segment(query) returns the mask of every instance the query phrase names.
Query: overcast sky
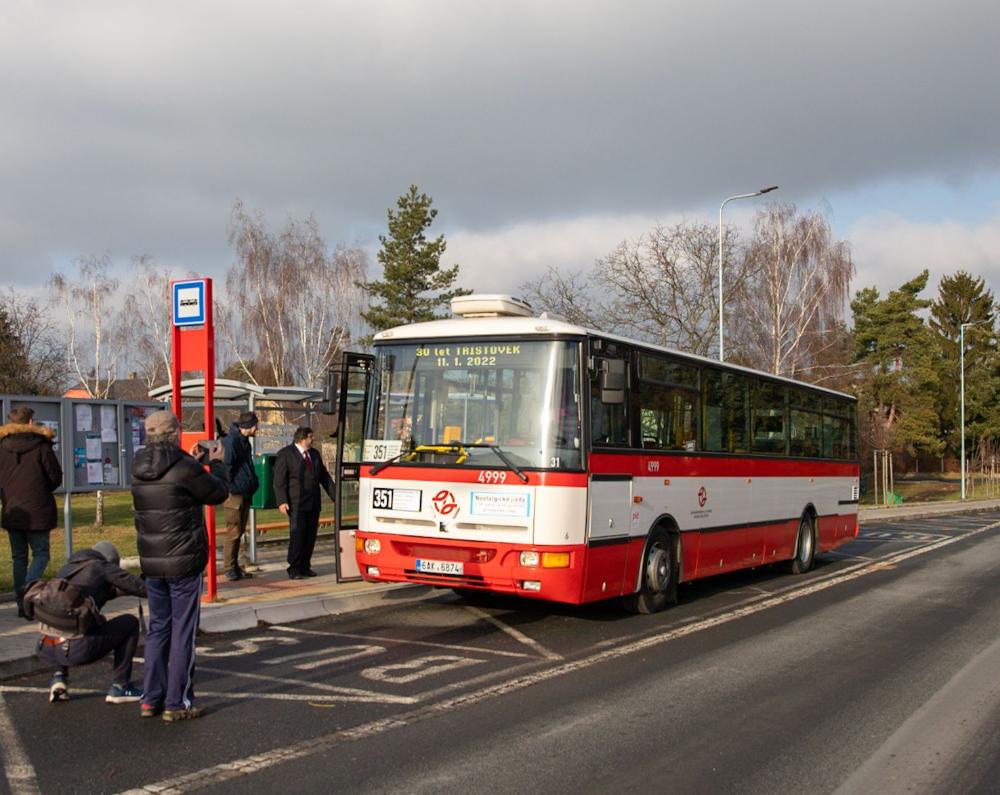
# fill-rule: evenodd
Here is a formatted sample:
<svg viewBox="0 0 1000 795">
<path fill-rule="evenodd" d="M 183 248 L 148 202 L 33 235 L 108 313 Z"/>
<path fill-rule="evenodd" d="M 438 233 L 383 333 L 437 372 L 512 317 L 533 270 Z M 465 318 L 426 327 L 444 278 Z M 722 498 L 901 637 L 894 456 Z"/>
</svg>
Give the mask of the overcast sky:
<svg viewBox="0 0 1000 795">
<path fill-rule="evenodd" d="M 450 240 L 444 264 L 460 263 L 462 285 L 485 291 L 509 291 L 550 264 L 578 269 L 655 224 L 685 217 L 715 223 L 722 198 L 777 183 L 775 197 L 809 209 L 827 203 L 837 235 L 851 242 L 859 272 L 853 287 L 892 288 L 929 266 L 935 277 L 965 267 L 1000 290 L 1000 46 L 1000 4 L 993 0 L 838 2 L 622 2 L 432 2 L 174 2 L 4 0 L 0 7 L 0 282 L 35 289 L 77 255 L 108 252 L 120 262 L 144 252 L 169 265 L 219 277 L 232 261 L 225 228 L 235 198 L 262 210 L 275 226 L 313 211 L 328 242 L 376 248 L 387 209 L 412 182 L 431 195 L 440 214 L 433 228 Z M 726 208 L 733 223 L 750 218 L 751 201 Z"/>
</svg>

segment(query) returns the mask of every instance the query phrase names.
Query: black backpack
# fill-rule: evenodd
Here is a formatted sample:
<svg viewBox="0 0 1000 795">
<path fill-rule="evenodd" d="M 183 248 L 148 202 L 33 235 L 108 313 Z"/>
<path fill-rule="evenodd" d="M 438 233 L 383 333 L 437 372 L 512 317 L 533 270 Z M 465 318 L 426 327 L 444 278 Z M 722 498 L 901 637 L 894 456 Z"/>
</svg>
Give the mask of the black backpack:
<svg viewBox="0 0 1000 795">
<path fill-rule="evenodd" d="M 23 597 L 23 609 L 29 620 L 37 620 L 69 636 L 80 636 L 88 633 L 106 621 L 93 599 L 85 594 L 83 590 L 71 583 L 70 579 L 89 565 L 91 561 L 86 561 L 63 577 L 49 580 L 35 580 L 28 586 Z"/>
</svg>

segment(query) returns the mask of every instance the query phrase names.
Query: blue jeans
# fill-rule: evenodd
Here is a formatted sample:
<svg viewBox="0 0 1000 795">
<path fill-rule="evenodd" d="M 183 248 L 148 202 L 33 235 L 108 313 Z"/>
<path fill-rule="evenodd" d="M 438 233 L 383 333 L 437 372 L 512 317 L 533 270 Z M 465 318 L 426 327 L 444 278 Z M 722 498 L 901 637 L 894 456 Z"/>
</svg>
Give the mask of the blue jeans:
<svg viewBox="0 0 1000 795">
<path fill-rule="evenodd" d="M 193 680 L 195 669 L 195 638 L 199 623 L 203 574 L 199 573 L 188 577 L 146 578 L 149 612 L 149 625 L 144 648 L 144 692 L 143 703 L 173 711 L 190 708 L 194 697 Z"/>
<path fill-rule="evenodd" d="M 50 559 L 50 531 L 33 531 L 11 530 L 7 529 L 12 553 L 14 588 L 19 605 L 26 585 L 42 576 Z M 30 546 L 32 557 L 30 568 L 28 564 L 28 552 Z"/>
</svg>

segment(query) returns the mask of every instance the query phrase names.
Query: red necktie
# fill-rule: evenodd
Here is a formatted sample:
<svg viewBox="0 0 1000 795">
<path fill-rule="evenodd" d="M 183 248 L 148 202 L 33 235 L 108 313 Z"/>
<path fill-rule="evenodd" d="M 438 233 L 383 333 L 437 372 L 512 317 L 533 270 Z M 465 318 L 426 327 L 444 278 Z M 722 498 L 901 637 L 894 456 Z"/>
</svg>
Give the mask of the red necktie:
<svg viewBox="0 0 1000 795">
<path fill-rule="evenodd" d="M 310 457 L 308 451 L 306 451 L 303 453 L 306 465 L 306 466 L 311 474 L 313 471 L 313 465 Z"/>
</svg>

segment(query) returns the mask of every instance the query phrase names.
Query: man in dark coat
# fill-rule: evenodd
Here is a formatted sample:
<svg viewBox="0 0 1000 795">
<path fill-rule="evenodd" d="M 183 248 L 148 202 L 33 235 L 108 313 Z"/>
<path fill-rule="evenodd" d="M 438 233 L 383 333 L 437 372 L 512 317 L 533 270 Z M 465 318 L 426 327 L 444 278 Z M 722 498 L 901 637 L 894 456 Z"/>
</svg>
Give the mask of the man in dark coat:
<svg viewBox="0 0 1000 795">
<path fill-rule="evenodd" d="M 10 412 L 8 424 L 0 426 L 0 497 L 3 503 L 0 525 L 7 530 L 11 546 L 14 585 L 19 617 L 24 616 L 22 597 L 27 584 L 42 576 L 49 561 L 49 534 L 56 524 L 56 506 L 52 493 L 62 482 L 62 468 L 53 450 L 53 430 L 35 423 L 33 409 L 19 406 Z M 29 546 L 33 555 L 30 568 L 27 563 Z"/>
<path fill-rule="evenodd" d="M 311 559 L 316 540 L 321 504 L 320 486 L 326 490 L 331 500 L 335 499 L 333 481 L 318 452 L 312 448 L 314 436 L 311 428 L 299 427 L 295 432 L 292 444 L 280 450 L 276 457 L 274 471 L 274 490 L 279 509 L 284 514 L 289 517 L 290 535 L 287 572 L 290 580 L 317 576 L 311 567 Z"/>
<path fill-rule="evenodd" d="M 90 664 L 114 652 L 113 681 L 106 696 L 106 702 L 116 704 L 141 701 L 142 692 L 131 681 L 133 659 L 138 645 L 140 631 L 139 622 L 135 616 L 123 614 L 104 622 L 83 635 L 67 637 L 59 630 L 42 624 L 40 637 L 36 649 L 36 656 L 54 666 L 56 670 L 50 682 L 50 702 L 68 701 L 69 667 Z M 67 580 L 92 599 L 99 611 L 110 600 L 122 595 L 146 596 L 146 587 L 142 580 L 122 569 L 118 550 L 109 541 L 101 541 L 92 548 L 77 551 L 55 576 Z"/>
<path fill-rule="evenodd" d="M 199 622 L 203 572 L 208 560 L 208 543 L 203 506 L 220 504 L 229 496 L 221 444 L 215 444 L 207 455 L 212 473 L 206 472 L 200 462 L 179 448 L 180 426 L 175 416 L 168 411 L 157 411 L 146 418 L 147 445 L 134 457 L 132 490 L 141 567 L 147 583 L 150 618 L 144 653 L 144 695 L 140 716 L 149 718 L 161 712 L 166 722 L 201 717 L 202 709 L 193 705 L 193 678 L 195 667 L 195 637 Z"/>
<path fill-rule="evenodd" d="M 226 579 L 231 581 L 253 577 L 248 573 L 239 566 L 240 541 L 247 528 L 251 500 L 258 487 L 258 480 L 254 467 L 250 438 L 256 434 L 258 422 L 256 414 L 248 411 L 241 414 L 238 420 L 231 425 L 229 431 L 222 441 L 225 454 L 224 462 L 229 481 L 230 494 L 224 504 L 226 531 L 223 561 L 223 569 Z"/>
</svg>

